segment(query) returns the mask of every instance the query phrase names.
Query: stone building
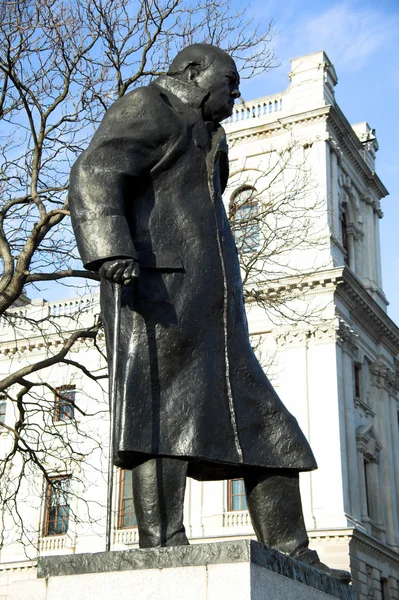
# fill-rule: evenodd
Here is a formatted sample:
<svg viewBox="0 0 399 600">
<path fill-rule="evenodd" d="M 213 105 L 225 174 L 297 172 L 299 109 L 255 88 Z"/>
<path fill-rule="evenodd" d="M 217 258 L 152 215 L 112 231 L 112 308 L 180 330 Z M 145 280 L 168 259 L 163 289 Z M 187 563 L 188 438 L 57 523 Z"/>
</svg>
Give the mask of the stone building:
<svg viewBox="0 0 399 600">
<path fill-rule="evenodd" d="M 380 201 L 388 193 L 375 172 L 375 156 L 378 146 L 375 131 L 366 123 L 350 125 L 335 101 L 336 72 L 324 51 L 293 59 L 289 86 L 285 92 L 239 105 L 225 126 L 229 138 L 231 175 L 225 197 L 242 259 L 250 329 L 255 347 L 283 401 L 299 421 L 315 453 L 319 470 L 300 476 L 305 519 L 313 547 L 330 566 L 351 569 L 359 600 L 399 600 L 399 479 L 398 378 L 399 330 L 386 314 L 387 302 L 382 287 L 379 235 Z M 5 543 L 0 556 L 0 599 L 6 598 L 14 580 L 34 578 L 37 555 L 104 550 L 107 444 L 108 437 L 106 380 L 93 381 L 87 374 L 104 375 L 104 360 L 89 337 L 75 344 L 64 363 L 51 365 L 35 378 L 37 407 L 32 423 L 32 441 L 53 449 L 44 456 L 53 487 L 17 459 L 9 476 L 11 489 L 17 473 L 25 469 L 20 496 L 20 518 L 5 518 L 3 533 Z M 25 298 L 2 319 L 0 330 L 0 372 L 4 374 L 50 355 L 62 346 L 67 332 L 95 324 L 98 308 L 96 295 L 61 302 L 29 301 Z M 241 481 L 199 483 L 189 479 L 185 507 L 185 523 L 191 543 L 253 536 Z M 129 472 L 115 472 L 113 549 L 138 547 Z M 18 407 L 4 398 L 0 399 L 0 420 L 13 428 Z M 0 453 L 10 452 L 12 437 L 7 430 L 0 434 Z M 87 367 L 87 373 L 75 369 L 77 361 Z"/>
</svg>

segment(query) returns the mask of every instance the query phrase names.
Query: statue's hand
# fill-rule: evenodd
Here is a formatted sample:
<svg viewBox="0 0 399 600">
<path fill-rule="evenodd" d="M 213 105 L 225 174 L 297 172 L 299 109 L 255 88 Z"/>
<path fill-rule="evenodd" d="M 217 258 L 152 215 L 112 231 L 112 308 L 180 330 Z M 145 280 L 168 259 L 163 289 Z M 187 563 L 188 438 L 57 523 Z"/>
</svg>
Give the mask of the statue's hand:
<svg viewBox="0 0 399 600">
<path fill-rule="evenodd" d="M 123 285 L 127 285 L 132 282 L 133 279 L 139 277 L 140 273 L 139 264 L 134 259 L 128 258 L 124 259 L 120 258 L 106 261 L 102 264 L 99 270 L 99 275 L 115 283 Z"/>
</svg>

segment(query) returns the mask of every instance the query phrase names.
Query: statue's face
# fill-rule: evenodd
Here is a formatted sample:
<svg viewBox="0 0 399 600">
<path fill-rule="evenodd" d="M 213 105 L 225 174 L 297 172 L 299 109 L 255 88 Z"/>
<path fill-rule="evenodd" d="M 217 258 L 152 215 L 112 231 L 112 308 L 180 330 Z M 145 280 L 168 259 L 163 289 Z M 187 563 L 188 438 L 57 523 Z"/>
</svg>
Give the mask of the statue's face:
<svg viewBox="0 0 399 600">
<path fill-rule="evenodd" d="M 234 102 L 240 95 L 239 88 L 239 84 L 240 80 L 235 63 L 230 57 L 226 56 L 226 58 L 216 58 L 212 64 L 207 69 L 196 76 L 196 84 L 210 93 L 203 106 L 205 120 L 213 121 L 214 123 L 218 123 L 232 115 Z"/>
</svg>

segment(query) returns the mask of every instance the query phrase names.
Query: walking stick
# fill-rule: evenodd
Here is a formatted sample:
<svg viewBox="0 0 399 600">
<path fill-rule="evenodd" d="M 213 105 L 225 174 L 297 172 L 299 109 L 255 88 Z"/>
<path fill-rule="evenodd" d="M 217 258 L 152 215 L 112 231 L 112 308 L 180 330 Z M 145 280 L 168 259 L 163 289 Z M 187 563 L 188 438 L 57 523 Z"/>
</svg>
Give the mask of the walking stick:
<svg viewBox="0 0 399 600">
<path fill-rule="evenodd" d="M 121 294 L 122 286 L 117 283 L 113 283 L 114 297 L 114 328 L 113 332 L 111 377 L 109 387 L 110 409 L 110 425 L 109 448 L 108 475 L 107 502 L 106 540 L 106 551 L 110 551 L 111 541 L 112 512 L 113 486 L 113 476 L 114 470 L 113 459 L 114 437 L 114 428 L 116 404 L 117 371 L 118 359 L 118 355 L 120 336 L 121 299 Z"/>
</svg>

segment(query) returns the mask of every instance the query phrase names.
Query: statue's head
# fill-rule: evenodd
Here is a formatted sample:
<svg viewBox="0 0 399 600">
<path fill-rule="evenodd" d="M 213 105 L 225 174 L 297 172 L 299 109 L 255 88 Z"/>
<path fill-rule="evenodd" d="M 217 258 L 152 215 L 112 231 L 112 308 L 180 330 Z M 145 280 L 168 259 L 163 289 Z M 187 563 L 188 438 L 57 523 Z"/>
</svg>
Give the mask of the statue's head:
<svg viewBox="0 0 399 600">
<path fill-rule="evenodd" d="M 171 64 L 168 72 L 169 76 L 182 80 L 203 90 L 204 94 L 204 101 L 202 106 L 205 119 L 217 123 L 232 115 L 234 100 L 240 96 L 239 87 L 239 76 L 234 60 L 224 51 L 217 47 L 207 44 L 195 44 L 185 48 L 179 52 Z"/>
</svg>

